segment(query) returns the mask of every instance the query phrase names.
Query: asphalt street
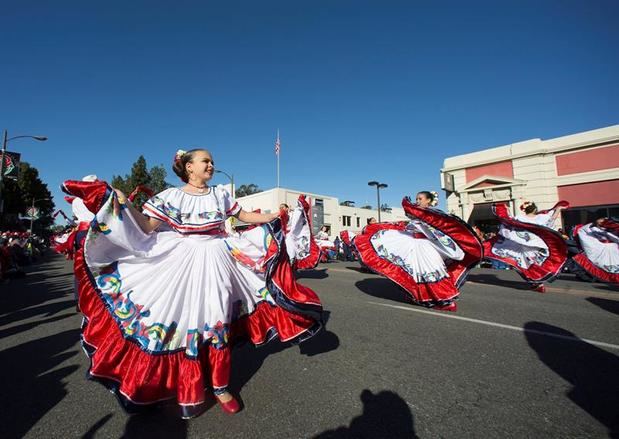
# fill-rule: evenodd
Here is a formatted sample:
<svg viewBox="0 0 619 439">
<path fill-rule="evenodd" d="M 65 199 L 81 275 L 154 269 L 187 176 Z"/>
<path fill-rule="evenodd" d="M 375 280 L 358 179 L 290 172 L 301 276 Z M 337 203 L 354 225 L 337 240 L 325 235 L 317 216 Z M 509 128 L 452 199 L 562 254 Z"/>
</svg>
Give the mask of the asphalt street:
<svg viewBox="0 0 619 439">
<path fill-rule="evenodd" d="M 462 291 L 457 314 L 433 311 L 406 303 L 396 285 L 379 276 L 360 272 L 357 263 L 334 262 L 300 274 L 300 281 L 318 292 L 329 315 L 327 329 L 301 346 L 285 346 L 275 341 L 261 348 L 246 345 L 234 350 L 232 388 L 240 394 L 245 409 L 235 416 L 225 415 L 217 405 L 189 422 L 178 418 L 173 405 L 135 416 L 125 415 L 113 395 L 98 384 L 83 378 L 89 364 L 79 345 L 81 317 L 74 309 L 72 263 L 54 255 L 29 268 L 28 277 L 0 284 L 1 437 L 102 438 L 134 437 L 199 438 L 472 438 L 619 437 L 619 288 L 582 282 L 566 274 L 549 286 L 546 295 L 530 291 L 513 271 L 474 269 Z"/>
</svg>

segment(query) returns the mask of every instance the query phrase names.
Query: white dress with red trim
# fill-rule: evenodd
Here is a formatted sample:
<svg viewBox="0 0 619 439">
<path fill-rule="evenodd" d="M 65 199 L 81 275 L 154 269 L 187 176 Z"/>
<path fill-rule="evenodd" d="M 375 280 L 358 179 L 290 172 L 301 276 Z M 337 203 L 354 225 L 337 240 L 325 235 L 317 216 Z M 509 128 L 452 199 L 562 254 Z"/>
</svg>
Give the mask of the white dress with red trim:
<svg viewBox="0 0 619 439">
<path fill-rule="evenodd" d="M 485 259 L 500 261 L 512 267 L 527 281 L 533 284 L 537 284 L 547 281 L 552 281 L 560 272 L 567 259 L 567 244 L 561 235 L 550 227 L 553 220 L 553 212 L 558 205 L 568 205 L 564 202 L 561 202 L 551 210 L 541 212 L 534 217 L 520 215 L 514 218 L 509 215 L 508 209 L 505 204 L 497 204 L 493 206 L 493 211 L 501 223 L 497 236 L 484 242 L 485 254 Z"/>
<path fill-rule="evenodd" d="M 320 231 L 316 234 L 315 239 L 317 244 L 321 249 L 326 250 L 334 250 L 335 248 L 335 244 L 331 239 L 330 241 L 329 236 L 326 231 L 325 233 L 324 231 Z"/>
<path fill-rule="evenodd" d="M 297 201 L 297 206 L 292 212 L 286 228 L 286 248 L 288 252 L 289 258 L 295 269 L 312 269 L 316 267 L 320 259 L 320 249 L 313 236 L 309 216 L 310 207 L 304 195 L 300 195 Z"/>
<path fill-rule="evenodd" d="M 340 232 L 340 238 L 344 245 L 351 246 L 353 245 L 353 240 L 356 235 L 357 235 L 355 232 L 347 230 L 343 230 L 341 231 Z"/>
<path fill-rule="evenodd" d="M 144 214 L 165 222 L 154 232 L 148 235 L 141 230 L 130 209 L 118 204 L 115 192 L 103 182 L 86 183 L 69 181 L 64 184 L 65 190 L 84 199 L 87 206 L 96 213 L 87 235 L 83 251 L 77 252 L 75 268 L 80 290 L 79 305 L 85 317 L 82 335 L 83 345 L 91 360 L 88 376 L 107 385 L 118 397 L 125 408 L 132 411 L 141 406 L 168 399 L 176 399 L 185 418 L 199 414 L 211 387 L 216 393 L 228 385 L 231 347 L 237 340 L 246 339 L 257 345 L 278 337 L 281 341 L 301 341 L 312 336 L 321 326 L 321 302 L 312 290 L 296 283 L 285 250 L 284 238 L 279 219 L 255 228 L 237 237 L 227 236 L 224 231 L 225 217 L 238 213 L 240 207 L 222 186 L 216 186 L 204 195 L 188 194 L 177 188 L 171 188 L 149 199 L 144 206 Z"/>
<path fill-rule="evenodd" d="M 385 276 L 400 285 L 408 294 L 409 299 L 415 303 L 429 307 L 437 307 L 449 310 L 456 310 L 454 300 L 459 296 L 459 288 L 465 280 L 467 272 L 481 260 L 483 253 L 482 245 L 472 229 L 459 218 L 433 208 L 423 208 L 412 203 L 407 196 L 402 203 L 405 213 L 412 221 L 368 224 L 353 240 L 362 262 L 371 270 Z"/>
<path fill-rule="evenodd" d="M 576 234 L 582 252 L 574 256 L 572 260 L 578 268 L 585 270 L 589 275 L 602 282 L 614 284 L 619 283 L 619 223 L 615 221 L 607 219 L 599 225 L 593 223 L 587 224 L 579 228 Z"/>
</svg>

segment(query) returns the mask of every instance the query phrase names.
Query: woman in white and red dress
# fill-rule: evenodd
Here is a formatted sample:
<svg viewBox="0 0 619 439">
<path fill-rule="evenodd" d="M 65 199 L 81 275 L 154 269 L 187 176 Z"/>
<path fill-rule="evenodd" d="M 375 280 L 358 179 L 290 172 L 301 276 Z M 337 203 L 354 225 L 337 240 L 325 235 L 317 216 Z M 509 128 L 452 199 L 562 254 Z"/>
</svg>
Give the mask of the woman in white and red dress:
<svg viewBox="0 0 619 439">
<path fill-rule="evenodd" d="M 327 262 L 331 259 L 335 259 L 335 253 L 336 249 L 334 241 L 329 239 L 328 228 L 326 225 L 323 225 L 320 230 L 315 236 L 316 245 L 317 244 L 321 251 L 321 262 Z"/>
<path fill-rule="evenodd" d="M 537 206 L 531 202 L 524 202 L 520 207 L 522 213 L 514 218 L 509 215 L 508 209 L 505 204 L 493 204 L 493 211 L 499 220 L 501 224 L 498 234 L 491 239 L 484 242 L 485 254 L 485 259 L 500 261 L 514 268 L 530 285 L 532 289 L 541 293 L 546 291 L 543 282 L 552 281 L 561 271 L 563 266 L 567 260 L 567 245 L 560 233 L 551 228 L 563 208 L 568 207 L 569 203 L 561 201 L 551 209 L 544 211 L 538 211 Z"/>
<path fill-rule="evenodd" d="M 340 233 L 340 238 L 343 245 L 344 257 L 346 261 L 354 261 L 357 257 L 357 253 L 356 249 L 354 245 L 354 239 L 358 234 L 354 232 L 349 230 L 341 230 Z"/>
<path fill-rule="evenodd" d="M 321 251 L 314 238 L 311 230 L 310 213 L 310 206 L 305 196 L 302 194 L 298 196 L 297 207 L 293 209 L 291 215 L 289 206 L 284 203 L 280 205 L 280 215 L 285 233 L 286 237 L 286 247 L 290 261 L 294 269 L 312 269 L 316 267 L 320 260 L 320 255 Z"/>
<path fill-rule="evenodd" d="M 362 263 L 375 272 L 383 275 L 400 285 L 406 292 L 413 303 L 446 311 L 456 311 L 457 307 L 454 301 L 459 296 L 459 288 L 464 281 L 469 270 L 479 263 L 483 255 L 482 245 L 472 229 L 459 218 L 431 207 L 436 196 L 430 192 L 425 191 L 417 193 L 415 205 L 408 197 L 403 199 L 402 205 L 410 221 L 368 224 L 354 240 Z"/>
<path fill-rule="evenodd" d="M 572 257 L 571 264 L 572 271 L 579 270 L 583 270 L 595 279 L 601 282 L 613 284 L 619 284 L 619 222 L 608 218 L 600 218 L 594 222 L 578 227 L 574 233 L 582 252 Z"/>
<path fill-rule="evenodd" d="M 232 344 L 245 338 L 257 346 L 277 337 L 282 341 L 301 341 L 314 335 L 322 324 L 322 308 L 319 297 L 310 289 L 295 282 L 285 249 L 284 238 L 277 215 L 244 212 L 223 186 L 207 186 L 214 173 L 214 163 L 208 150 L 177 151 L 173 169 L 186 185 L 168 189 L 147 200 L 141 213 L 120 193 L 103 182 L 87 183 L 71 180 L 64 183 L 65 191 L 81 198 L 95 216 L 87 235 L 83 251 L 77 252 L 75 270 L 80 286 L 80 307 L 85 317 L 82 332 L 83 345 L 90 358 L 89 377 L 103 383 L 116 394 L 124 407 L 130 411 L 165 400 L 176 400 L 186 418 L 196 416 L 204 410 L 206 400 L 215 396 L 225 412 L 234 413 L 240 410 L 240 404 L 228 391 Z M 266 223 L 237 237 L 226 236 L 223 223 L 229 215 L 248 223 Z"/>
</svg>

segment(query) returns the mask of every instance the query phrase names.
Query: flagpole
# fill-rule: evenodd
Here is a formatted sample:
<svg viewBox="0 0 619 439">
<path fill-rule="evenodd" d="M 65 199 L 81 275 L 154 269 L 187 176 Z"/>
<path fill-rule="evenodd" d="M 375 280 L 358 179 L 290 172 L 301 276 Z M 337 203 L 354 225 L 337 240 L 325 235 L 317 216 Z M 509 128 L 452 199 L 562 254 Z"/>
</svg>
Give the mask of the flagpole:
<svg viewBox="0 0 619 439">
<path fill-rule="evenodd" d="M 277 152 L 277 186 L 279 189 L 280 185 L 280 160 L 281 146 L 280 146 Z M 279 133 L 279 128 L 277 131 L 277 139 L 276 141 L 278 145 L 280 144 Z"/>
</svg>

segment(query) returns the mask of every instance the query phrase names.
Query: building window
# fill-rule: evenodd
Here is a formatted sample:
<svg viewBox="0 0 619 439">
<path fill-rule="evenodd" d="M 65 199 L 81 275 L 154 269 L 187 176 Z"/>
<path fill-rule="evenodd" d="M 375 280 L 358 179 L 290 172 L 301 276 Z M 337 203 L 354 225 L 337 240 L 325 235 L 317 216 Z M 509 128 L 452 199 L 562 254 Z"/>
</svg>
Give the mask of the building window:
<svg viewBox="0 0 619 439">
<path fill-rule="evenodd" d="M 314 201 L 314 205 L 317 206 L 323 206 L 324 204 L 324 200 L 322 199 L 315 199 Z"/>
<path fill-rule="evenodd" d="M 571 236 L 574 226 L 581 224 L 586 224 L 594 221 L 599 218 L 610 217 L 610 218 L 619 216 L 619 205 L 612 205 L 608 206 L 594 206 L 588 207 L 570 208 L 562 211 L 563 228 Z"/>
<path fill-rule="evenodd" d="M 348 228 L 351 224 L 351 216 L 342 216 L 342 223 L 344 227 L 348 226 Z"/>
<path fill-rule="evenodd" d="M 357 217 L 356 220 L 356 227 L 359 228 L 360 226 L 360 217 Z"/>
</svg>

